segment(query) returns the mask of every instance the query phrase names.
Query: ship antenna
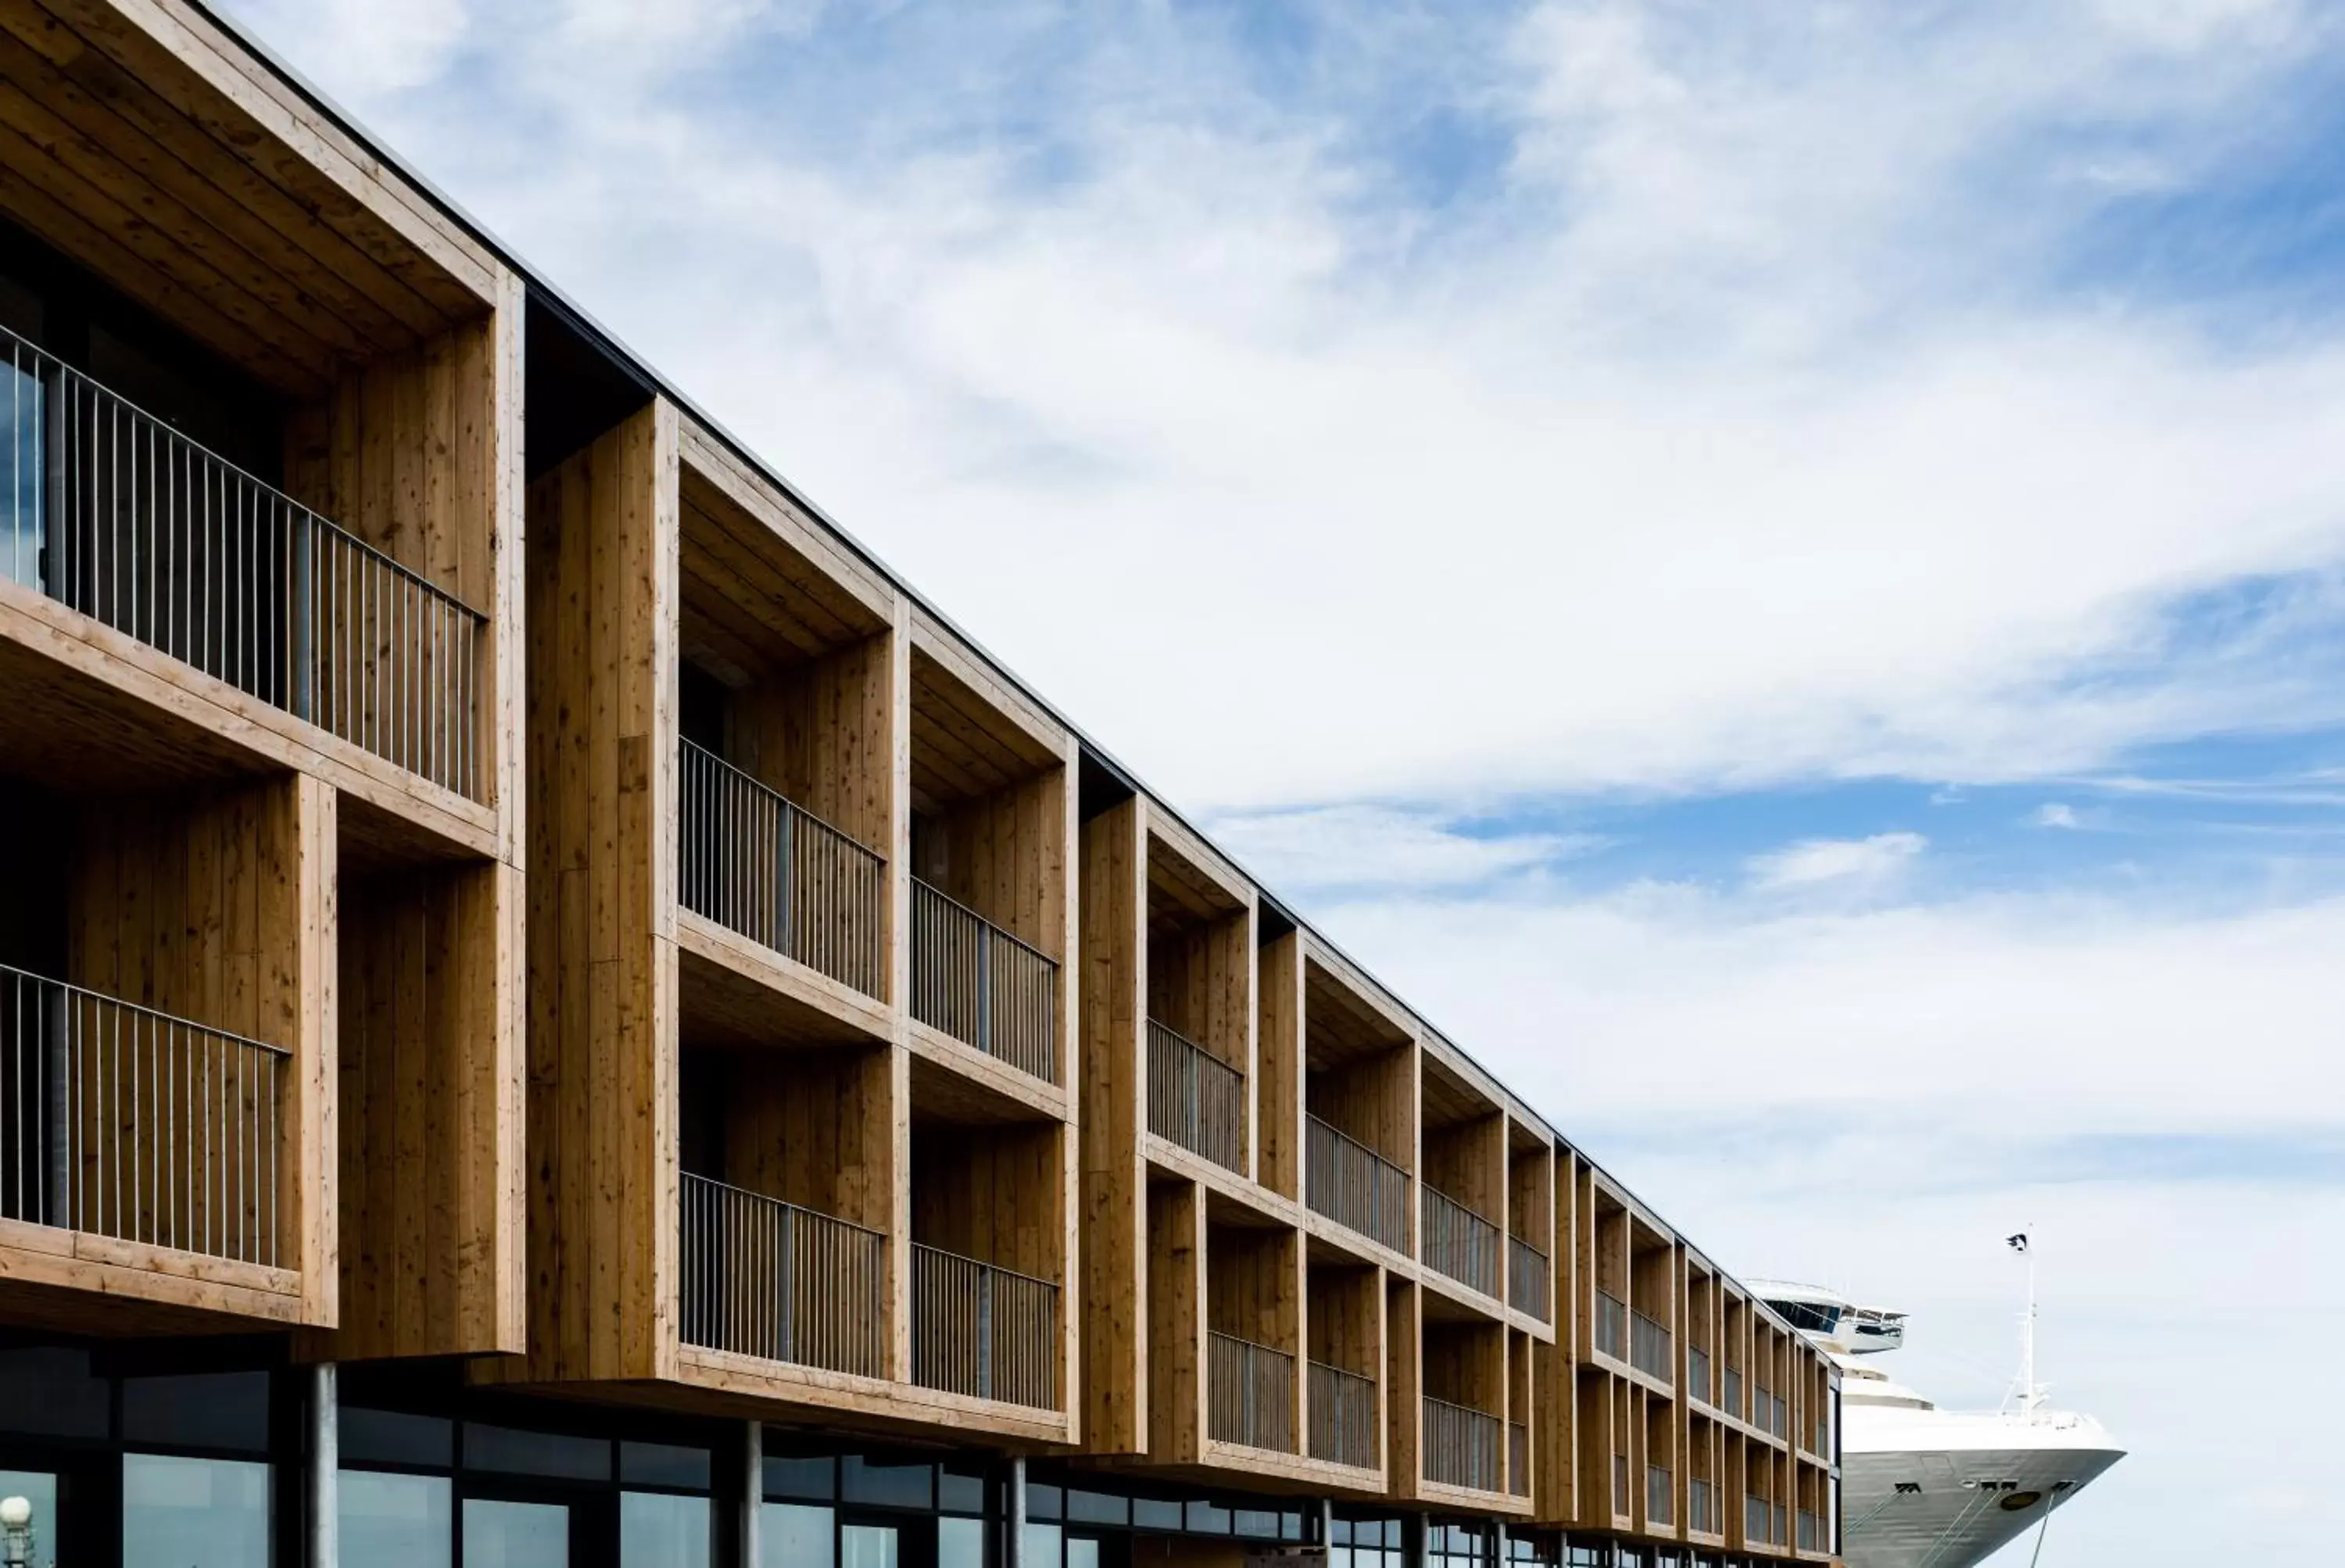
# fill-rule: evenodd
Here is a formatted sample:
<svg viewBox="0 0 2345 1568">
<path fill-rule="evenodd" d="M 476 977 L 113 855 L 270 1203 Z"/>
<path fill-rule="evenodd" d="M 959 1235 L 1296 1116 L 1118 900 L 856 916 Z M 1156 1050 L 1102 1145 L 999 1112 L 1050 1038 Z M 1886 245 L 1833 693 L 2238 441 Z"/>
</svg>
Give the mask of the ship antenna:
<svg viewBox="0 0 2345 1568">
<path fill-rule="evenodd" d="M 2032 1419 L 2042 1398 L 2035 1379 L 2035 1336 L 2037 1311 L 2035 1259 L 2032 1247 L 2032 1223 L 2029 1228 L 2006 1237 L 2007 1245 L 2025 1258 L 2028 1288 L 2023 1322 L 2023 1360 L 2019 1391 L 2023 1416 Z"/>
</svg>

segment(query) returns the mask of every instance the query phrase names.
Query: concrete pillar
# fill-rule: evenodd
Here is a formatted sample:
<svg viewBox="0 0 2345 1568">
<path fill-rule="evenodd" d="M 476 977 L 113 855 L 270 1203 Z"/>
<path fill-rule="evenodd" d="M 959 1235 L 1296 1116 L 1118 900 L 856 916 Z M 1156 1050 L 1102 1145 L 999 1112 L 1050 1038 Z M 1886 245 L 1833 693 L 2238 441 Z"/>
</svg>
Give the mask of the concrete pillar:
<svg viewBox="0 0 2345 1568">
<path fill-rule="evenodd" d="M 309 1568 L 339 1568 L 339 1423 L 338 1368 L 328 1361 L 311 1368 L 309 1409 L 310 1426 L 309 1487 Z"/>
</svg>

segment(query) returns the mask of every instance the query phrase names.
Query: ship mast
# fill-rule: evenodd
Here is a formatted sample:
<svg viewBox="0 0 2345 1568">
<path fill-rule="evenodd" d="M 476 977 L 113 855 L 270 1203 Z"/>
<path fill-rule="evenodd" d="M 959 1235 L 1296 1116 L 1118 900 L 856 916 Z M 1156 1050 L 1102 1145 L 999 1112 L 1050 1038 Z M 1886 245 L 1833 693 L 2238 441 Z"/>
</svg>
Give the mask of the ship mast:
<svg viewBox="0 0 2345 1568">
<path fill-rule="evenodd" d="M 2022 1410 L 2031 1420 L 2041 1400 L 2042 1393 L 2035 1378 L 2035 1342 L 2037 1312 L 2036 1266 L 2031 1236 L 2025 1255 L 2027 1276 L 2027 1296 L 2023 1325 Z"/>
</svg>

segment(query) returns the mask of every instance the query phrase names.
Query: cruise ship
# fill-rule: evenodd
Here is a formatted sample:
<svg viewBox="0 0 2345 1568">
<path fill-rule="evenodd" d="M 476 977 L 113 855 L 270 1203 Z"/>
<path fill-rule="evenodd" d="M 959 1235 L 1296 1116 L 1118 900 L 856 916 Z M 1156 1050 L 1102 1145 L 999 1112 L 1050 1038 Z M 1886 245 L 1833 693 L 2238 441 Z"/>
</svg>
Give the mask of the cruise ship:
<svg viewBox="0 0 2345 1568">
<path fill-rule="evenodd" d="M 1905 1313 L 1857 1304 L 1834 1289 L 1769 1281 L 1752 1288 L 1805 1336 L 1831 1354 L 1842 1370 L 1844 1559 L 1848 1568 L 1971 1568 L 2026 1531 L 2048 1528 L 2049 1517 L 2124 1455 L 2101 1425 L 2090 1416 L 2049 1409 L 2034 1375 L 2032 1299 L 2023 1369 L 2015 1398 L 1996 1411 L 1948 1411 L 1861 1359 L 1902 1347 Z"/>
</svg>

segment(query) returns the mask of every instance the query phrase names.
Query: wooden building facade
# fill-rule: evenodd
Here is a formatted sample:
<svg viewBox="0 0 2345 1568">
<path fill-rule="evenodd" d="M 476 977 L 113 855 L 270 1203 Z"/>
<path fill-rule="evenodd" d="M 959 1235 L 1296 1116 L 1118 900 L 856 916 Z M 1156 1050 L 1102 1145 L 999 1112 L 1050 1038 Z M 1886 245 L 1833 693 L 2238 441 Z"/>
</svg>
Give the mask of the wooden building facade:
<svg viewBox="0 0 2345 1568">
<path fill-rule="evenodd" d="M 0 0 L 0 796 L 18 825 L 0 901 L 0 1488 L 31 1499 L 46 1560 L 99 1564 L 936 1564 L 1548 1563 L 1677 1568 L 1838 1559 L 1837 1372 L 1785 1322 L 1312 928 L 703 415 L 290 75 L 191 0 Z"/>
</svg>

